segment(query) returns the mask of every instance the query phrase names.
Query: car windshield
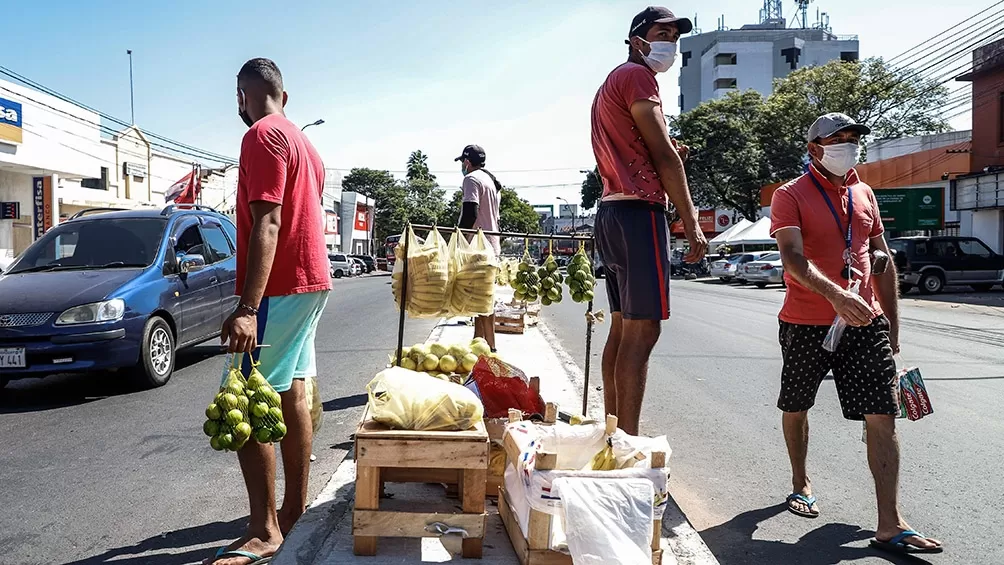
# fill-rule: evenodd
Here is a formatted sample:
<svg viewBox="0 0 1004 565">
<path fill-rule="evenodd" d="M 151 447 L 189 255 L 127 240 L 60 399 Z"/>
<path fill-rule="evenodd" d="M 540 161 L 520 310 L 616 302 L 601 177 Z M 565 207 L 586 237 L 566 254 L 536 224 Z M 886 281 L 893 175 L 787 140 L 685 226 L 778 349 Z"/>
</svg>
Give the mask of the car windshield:
<svg viewBox="0 0 1004 565">
<path fill-rule="evenodd" d="M 728 262 L 733 263 L 734 263 L 740 259 L 744 255 L 742 254 L 735 254 L 737 255 L 733 255 L 728 258 Z"/>
<path fill-rule="evenodd" d="M 110 268 L 132 268 L 149 266 L 156 258 L 167 223 L 166 218 L 128 218 L 106 219 L 95 218 L 84 221 L 75 221 L 62 224 L 52 229 L 28 248 L 11 268 L 8 274 L 65 270 L 86 270 Z"/>
</svg>

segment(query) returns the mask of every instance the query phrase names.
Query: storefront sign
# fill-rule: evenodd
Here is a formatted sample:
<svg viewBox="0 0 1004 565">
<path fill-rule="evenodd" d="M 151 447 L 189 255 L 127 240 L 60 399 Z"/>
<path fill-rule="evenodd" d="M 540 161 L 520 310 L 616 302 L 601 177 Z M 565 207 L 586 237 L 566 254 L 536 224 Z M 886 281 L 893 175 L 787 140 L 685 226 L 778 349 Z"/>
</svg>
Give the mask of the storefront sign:
<svg viewBox="0 0 1004 565">
<path fill-rule="evenodd" d="M 358 231 L 368 232 L 368 216 L 366 207 L 362 205 L 357 205 L 354 223 L 354 229 Z"/>
<path fill-rule="evenodd" d="M 325 212 L 325 233 L 329 235 L 339 235 L 339 222 L 340 220 L 339 215 L 331 212 Z"/>
<path fill-rule="evenodd" d="M 880 189 L 874 191 L 883 223 L 886 230 L 893 231 L 908 231 L 935 230 L 943 228 L 944 222 L 944 188 L 937 188 L 901 189 Z"/>
<path fill-rule="evenodd" d="M 701 231 L 705 233 L 717 233 L 716 222 L 716 211 L 713 209 L 707 209 L 705 210 L 699 210 L 698 217 L 698 224 Z M 685 231 L 682 220 L 677 220 L 671 224 L 670 229 L 671 234 L 678 235 L 683 235 Z"/>
<path fill-rule="evenodd" d="M 51 177 L 33 177 L 33 206 L 34 210 L 33 217 L 34 236 L 37 240 L 53 225 L 52 192 Z"/>
<path fill-rule="evenodd" d="M 14 201 L 7 201 L 5 202 L 0 202 L 0 220 L 15 220 L 20 218 L 20 202 Z"/>
<path fill-rule="evenodd" d="M 5 143 L 20 144 L 22 141 L 22 108 L 21 104 L 4 98 L 0 98 L 0 143 Z"/>
<path fill-rule="evenodd" d="M 140 178 L 145 178 L 147 175 L 147 166 L 144 164 L 129 162 L 124 162 L 124 175 Z"/>
</svg>

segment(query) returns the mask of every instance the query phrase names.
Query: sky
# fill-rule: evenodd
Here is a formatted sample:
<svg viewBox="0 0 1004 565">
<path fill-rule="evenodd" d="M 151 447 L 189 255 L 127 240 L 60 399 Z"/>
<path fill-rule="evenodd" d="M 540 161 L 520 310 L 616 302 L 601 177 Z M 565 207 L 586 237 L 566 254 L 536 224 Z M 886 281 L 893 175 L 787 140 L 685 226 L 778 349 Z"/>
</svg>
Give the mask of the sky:
<svg viewBox="0 0 1004 565">
<path fill-rule="evenodd" d="M 450 2 L 439 0 L 299 0 L 293 2 L 173 0 L 169 2 L 45 0 L 0 0 L 0 8 L 6 15 L 1 64 L 63 94 L 128 122 L 130 113 L 128 48 L 133 51 L 136 124 L 143 129 L 220 154 L 236 157 L 245 128 L 236 111 L 235 75 L 245 60 L 263 55 L 279 65 L 289 97 L 286 115 L 300 125 L 323 119 L 326 123 L 306 130 L 328 168 L 367 167 L 401 172 L 411 151 L 421 149 L 444 189 L 458 187 L 462 178 L 455 158 L 466 144 L 477 143 L 486 149 L 487 165 L 506 186 L 534 186 L 517 191 L 532 204 L 559 204 L 559 197 L 578 204 L 582 170 L 593 168 L 589 114 L 593 96 L 608 72 L 626 59 L 625 37 L 632 17 L 648 4 L 636 1 L 515 0 Z M 861 57 L 893 57 L 990 5 L 993 0 L 957 0 L 949 3 L 930 0 L 816 0 L 810 7 L 813 21 L 817 8 L 829 13 L 834 34 L 859 34 Z M 692 0 L 667 4 L 679 16 L 697 17 L 697 27 L 712 32 L 720 15 L 732 29 L 757 20 L 762 0 Z M 677 113 L 679 63 L 658 78 L 667 113 Z M 970 129 L 968 113 L 951 122 L 958 129 Z M 794 16 L 795 0 L 784 0 L 784 16 Z"/>
</svg>

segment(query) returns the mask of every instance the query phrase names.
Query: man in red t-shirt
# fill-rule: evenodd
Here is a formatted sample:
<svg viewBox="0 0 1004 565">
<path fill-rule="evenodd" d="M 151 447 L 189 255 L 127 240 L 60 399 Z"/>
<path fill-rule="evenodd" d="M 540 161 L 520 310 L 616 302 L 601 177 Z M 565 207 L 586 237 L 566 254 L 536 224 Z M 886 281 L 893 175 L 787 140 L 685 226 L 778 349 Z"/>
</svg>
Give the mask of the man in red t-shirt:
<svg viewBox="0 0 1004 565">
<path fill-rule="evenodd" d="M 688 150 L 669 138 L 655 74 L 670 69 L 676 57 L 676 44 L 681 34 L 691 32 L 692 24 L 687 18 L 677 18 L 666 8 L 650 7 L 634 17 L 628 34 L 629 60 L 612 71 L 596 94 L 592 109 L 592 145 L 604 187 L 595 225 L 596 247 L 604 264 L 611 319 L 611 326 L 602 359 L 605 411 L 619 418 L 619 428 L 637 435 L 649 359 L 661 331 L 661 321 L 669 318 L 669 294 L 670 268 L 667 199 L 674 204 L 682 219 L 691 250 L 685 260 L 695 263 L 702 259 L 708 244 L 698 226 L 698 213 L 692 203 L 683 165 Z"/>
<path fill-rule="evenodd" d="M 280 72 L 273 61 L 257 57 L 244 64 L 237 76 L 238 114 L 250 129 L 242 140 L 237 195 L 237 291 L 241 301 L 222 326 L 221 339 L 233 354 L 242 354 L 241 370 L 248 377 L 253 362 L 279 394 L 287 434 L 281 441 L 285 487 L 282 508 L 275 510 L 275 454 L 273 446 L 250 439 L 237 453 L 249 495 L 251 512 L 247 534 L 218 552 L 209 562 L 215 565 L 245 565 L 273 555 L 305 509 L 312 436 L 312 423 L 305 397 L 304 379 L 317 376 L 314 344 L 316 329 L 330 291 L 330 270 L 324 239 L 321 200 L 325 169 L 318 153 L 299 128 L 285 117 L 283 109 L 287 99 Z"/>
<path fill-rule="evenodd" d="M 819 116 L 807 134 L 810 171 L 776 191 L 771 202 L 771 230 L 781 253 L 788 290 L 780 315 L 780 339 L 783 361 L 778 407 L 783 411 L 782 424 L 792 470 L 793 492 L 786 498 L 789 511 L 803 517 L 815 518 L 820 514 L 807 474 L 808 414 L 824 376 L 832 370 L 843 415 L 848 419 L 865 421 L 869 461 L 876 487 L 879 520 L 872 546 L 896 552 L 941 552 L 941 543 L 913 531 L 900 514 L 898 503 L 899 449 L 895 433 L 895 418 L 899 411 L 895 355 L 899 350 L 899 330 L 897 273 L 891 262 L 876 198 L 870 186 L 860 181 L 854 167 L 857 161 L 860 138 L 870 133 L 869 128 L 838 112 Z M 832 324 L 838 314 L 848 325 L 834 346 L 823 347 Z"/>
</svg>

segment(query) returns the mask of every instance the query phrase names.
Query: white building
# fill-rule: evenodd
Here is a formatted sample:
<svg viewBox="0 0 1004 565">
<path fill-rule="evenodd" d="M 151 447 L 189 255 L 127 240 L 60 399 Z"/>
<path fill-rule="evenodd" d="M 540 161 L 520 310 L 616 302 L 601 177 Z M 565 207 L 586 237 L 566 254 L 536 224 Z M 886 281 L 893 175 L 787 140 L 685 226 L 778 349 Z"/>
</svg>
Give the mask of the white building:
<svg viewBox="0 0 1004 565">
<path fill-rule="evenodd" d="M 691 110 L 702 102 L 723 96 L 730 91 L 753 89 L 767 97 L 772 91 L 774 79 L 783 78 L 796 69 L 824 64 L 834 60 L 855 61 L 859 59 L 859 44 L 857 36 L 838 36 L 825 29 L 785 29 L 784 20 L 747 25 L 737 30 L 723 30 L 682 37 L 680 43 L 682 66 L 679 82 L 681 91 L 679 103 L 682 113 Z"/>
<path fill-rule="evenodd" d="M 193 160 L 170 155 L 158 151 L 137 127 L 129 127 L 107 138 L 102 136 L 101 117 L 96 113 L 60 99 L 11 82 L 0 81 L 0 103 L 6 117 L 17 118 L 0 123 L 0 203 L 7 203 L 3 208 L 16 218 L 0 219 L 0 260 L 9 259 L 21 252 L 46 230 L 77 212 L 89 208 L 133 208 L 164 205 L 164 192 L 193 169 Z M 213 175 L 203 183 L 203 202 L 226 202 L 224 176 Z"/>
</svg>

